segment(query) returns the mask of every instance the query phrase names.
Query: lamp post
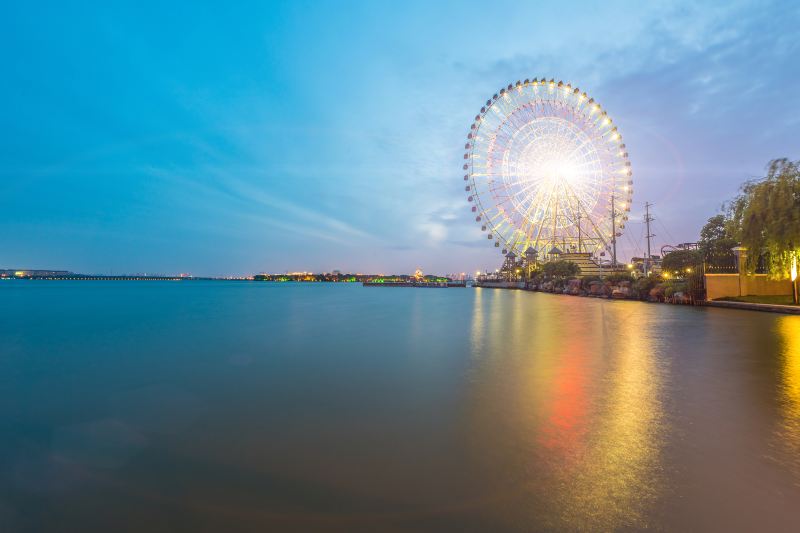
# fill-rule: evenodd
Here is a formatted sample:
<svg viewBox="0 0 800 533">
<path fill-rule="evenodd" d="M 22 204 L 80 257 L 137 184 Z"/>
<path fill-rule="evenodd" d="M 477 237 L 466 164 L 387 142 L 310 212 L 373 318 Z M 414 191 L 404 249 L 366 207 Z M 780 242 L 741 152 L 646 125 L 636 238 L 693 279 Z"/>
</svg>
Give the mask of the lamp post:
<svg viewBox="0 0 800 533">
<path fill-rule="evenodd" d="M 798 274 L 797 257 L 797 253 L 795 253 L 792 258 L 791 273 L 791 277 L 793 297 L 793 302 L 796 306 L 799 302 L 800 304 L 800 299 L 798 293 L 798 280 L 797 282 Z"/>
<path fill-rule="evenodd" d="M 738 296 L 742 296 L 742 277 L 746 272 L 747 248 L 740 246 L 735 246 L 732 250 L 736 258 L 736 265 L 738 277 L 739 292 Z"/>
</svg>

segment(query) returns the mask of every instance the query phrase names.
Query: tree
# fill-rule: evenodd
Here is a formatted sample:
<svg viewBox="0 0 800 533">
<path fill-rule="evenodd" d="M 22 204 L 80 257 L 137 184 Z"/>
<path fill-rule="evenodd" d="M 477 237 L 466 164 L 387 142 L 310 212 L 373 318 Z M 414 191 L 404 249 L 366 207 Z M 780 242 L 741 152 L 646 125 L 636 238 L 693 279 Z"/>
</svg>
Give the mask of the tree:
<svg viewBox="0 0 800 533">
<path fill-rule="evenodd" d="M 761 254 L 765 254 L 769 274 L 776 278 L 788 277 L 793 257 L 800 257 L 800 162 L 792 162 L 785 158 L 771 161 L 767 168 L 767 174 L 763 179 L 746 183 L 742 188 L 740 195 L 730 204 L 731 227 L 743 246 L 748 248 L 748 266 L 753 269 Z"/>
<path fill-rule="evenodd" d="M 700 232 L 700 243 L 707 243 L 719 240 L 728 236 L 726 228 L 726 217 L 722 214 L 718 214 L 708 219 L 707 223 Z"/>
<path fill-rule="evenodd" d="M 703 262 L 704 254 L 701 250 L 677 250 L 664 255 L 662 262 L 662 270 L 669 273 L 677 271 L 683 273 L 690 269 L 695 270 L 699 269 Z M 702 231 L 701 236 L 702 239 Z"/>
<path fill-rule="evenodd" d="M 542 270 L 546 278 L 558 278 L 563 279 L 577 276 L 580 272 L 580 267 L 575 263 L 563 260 L 559 260 L 553 261 L 544 264 Z"/>
<path fill-rule="evenodd" d="M 724 214 L 720 214 L 710 217 L 700 233 L 699 248 L 702 254 L 702 259 L 711 264 L 714 264 L 716 258 L 729 256 L 733 247 L 737 246 L 738 242 L 733 234 L 731 226 L 731 222 Z"/>
</svg>

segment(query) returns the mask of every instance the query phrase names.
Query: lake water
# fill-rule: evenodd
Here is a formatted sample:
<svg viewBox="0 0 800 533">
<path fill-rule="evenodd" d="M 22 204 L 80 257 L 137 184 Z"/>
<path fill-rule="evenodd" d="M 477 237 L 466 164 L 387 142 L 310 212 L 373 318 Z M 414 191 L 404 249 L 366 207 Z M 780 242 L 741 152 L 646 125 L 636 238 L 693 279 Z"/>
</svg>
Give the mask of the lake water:
<svg viewBox="0 0 800 533">
<path fill-rule="evenodd" d="M 530 531 L 560 529 L 800 530 L 800 316 L 601 300 L 505 290 L 369 288 L 345 284 L 278 284 L 243 282 L 0 282 L 0 531 Z"/>
</svg>

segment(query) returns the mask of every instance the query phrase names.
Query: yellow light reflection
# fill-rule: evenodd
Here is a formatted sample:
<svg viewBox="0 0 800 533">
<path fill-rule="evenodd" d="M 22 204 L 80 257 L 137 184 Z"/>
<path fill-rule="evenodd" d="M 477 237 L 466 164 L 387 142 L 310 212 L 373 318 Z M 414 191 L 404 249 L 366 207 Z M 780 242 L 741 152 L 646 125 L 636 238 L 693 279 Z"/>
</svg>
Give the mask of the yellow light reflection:
<svg viewBox="0 0 800 533">
<path fill-rule="evenodd" d="M 642 529 L 649 526 L 647 519 L 664 486 L 660 470 L 663 423 L 662 389 L 666 374 L 665 360 L 648 324 L 653 324 L 655 313 L 650 307 L 619 305 L 514 291 L 481 291 L 489 306 L 475 303 L 472 326 L 473 350 L 480 346 L 485 356 L 474 372 L 469 415 L 473 457 L 485 477 L 481 480 L 486 491 L 479 501 L 511 524 L 529 523 L 531 529 L 554 530 L 593 530 Z"/>
<path fill-rule="evenodd" d="M 611 341 L 607 347 L 610 363 L 606 376 L 608 381 L 607 397 L 598 426 L 591 437 L 592 445 L 570 481 L 573 488 L 567 511 L 571 514 L 570 529 L 616 530 L 622 527 L 642 528 L 647 526 L 646 518 L 649 508 L 657 498 L 660 485 L 656 479 L 660 457 L 659 433 L 662 414 L 660 391 L 663 374 L 656 361 L 658 350 L 647 328 L 641 323 L 645 318 L 642 314 L 630 315 L 627 308 L 619 306 L 607 306 L 605 320 L 617 331 L 609 331 Z"/>
<path fill-rule="evenodd" d="M 781 389 L 783 417 L 782 439 L 789 448 L 795 458 L 793 468 L 800 470 L 800 429 L 800 316 L 785 316 L 780 318 L 777 328 L 782 341 L 781 360 Z"/>
</svg>

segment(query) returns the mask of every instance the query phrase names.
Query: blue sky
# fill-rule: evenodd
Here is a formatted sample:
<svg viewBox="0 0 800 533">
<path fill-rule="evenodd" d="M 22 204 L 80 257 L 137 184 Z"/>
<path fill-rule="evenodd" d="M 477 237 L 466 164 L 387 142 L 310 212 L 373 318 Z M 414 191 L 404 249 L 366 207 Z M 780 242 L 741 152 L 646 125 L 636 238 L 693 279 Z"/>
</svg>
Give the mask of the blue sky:
<svg viewBox="0 0 800 533">
<path fill-rule="evenodd" d="M 635 209 L 620 245 L 623 257 L 641 252 L 643 201 L 655 202 L 657 245 L 695 240 L 704 221 L 748 179 L 760 175 L 771 157 L 800 158 L 800 4 L 793 2 L 544 2 L 363 2 L 148 3 L 16 3 L 4 7 L 0 23 L 0 224 L 0 268 L 62 268 L 84 272 L 191 272 L 195 274 L 235 274 L 284 270 L 407 272 L 419 267 L 430 272 L 457 272 L 497 266 L 501 256 L 483 239 L 464 198 L 460 167 L 464 139 L 474 115 L 488 96 L 515 80 L 545 76 L 572 82 L 598 100 L 615 120 L 626 141 L 635 173 Z"/>
</svg>

